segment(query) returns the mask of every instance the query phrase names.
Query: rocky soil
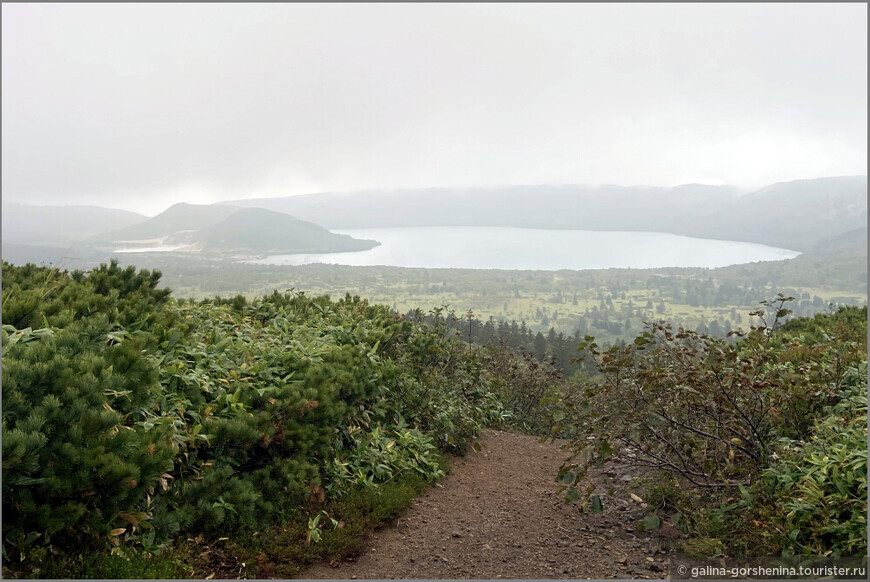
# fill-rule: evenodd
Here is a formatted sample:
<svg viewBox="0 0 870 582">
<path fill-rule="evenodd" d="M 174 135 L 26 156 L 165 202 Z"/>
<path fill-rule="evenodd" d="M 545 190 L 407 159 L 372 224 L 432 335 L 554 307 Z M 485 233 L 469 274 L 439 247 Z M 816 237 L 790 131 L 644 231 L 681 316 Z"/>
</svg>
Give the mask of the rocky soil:
<svg viewBox="0 0 870 582">
<path fill-rule="evenodd" d="M 636 525 L 648 511 L 637 499 L 631 498 L 633 475 L 620 464 L 611 464 L 593 476 L 605 506 L 603 514 L 579 513 L 577 508 L 564 503 L 554 479 L 566 454 L 557 443 L 539 443 L 535 437 L 489 430 L 478 442 L 482 448 L 454 461 L 451 474 L 419 498 L 397 522 L 375 533 L 358 555 L 340 563 L 318 565 L 301 572 L 299 578 L 352 579 L 428 579 L 667 578 L 667 531 L 639 533 Z M 613 496 L 604 495 L 612 487 Z"/>
</svg>

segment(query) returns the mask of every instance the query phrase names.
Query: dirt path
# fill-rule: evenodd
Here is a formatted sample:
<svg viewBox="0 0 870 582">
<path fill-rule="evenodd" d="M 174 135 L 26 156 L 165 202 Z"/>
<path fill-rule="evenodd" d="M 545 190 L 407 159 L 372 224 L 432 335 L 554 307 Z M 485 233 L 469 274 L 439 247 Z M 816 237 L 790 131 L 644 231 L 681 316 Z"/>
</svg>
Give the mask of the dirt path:
<svg viewBox="0 0 870 582">
<path fill-rule="evenodd" d="M 300 573 L 300 578 L 381 579 L 521 578 L 529 579 L 562 578 L 666 578 L 667 560 L 658 534 L 637 534 L 635 523 L 647 512 L 628 496 L 630 476 L 612 468 L 595 476 L 600 491 L 615 488 L 614 497 L 604 497 L 604 514 L 581 514 L 561 500 L 554 479 L 565 453 L 555 444 L 541 444 L 533 437 L 489 430 L 479 441 L 484 449 L 455 460 L 451 474 L 415 501 L 395 525 L 377 531 L 355 559 L 337 564 L 316 566 Z"/>
</svg>

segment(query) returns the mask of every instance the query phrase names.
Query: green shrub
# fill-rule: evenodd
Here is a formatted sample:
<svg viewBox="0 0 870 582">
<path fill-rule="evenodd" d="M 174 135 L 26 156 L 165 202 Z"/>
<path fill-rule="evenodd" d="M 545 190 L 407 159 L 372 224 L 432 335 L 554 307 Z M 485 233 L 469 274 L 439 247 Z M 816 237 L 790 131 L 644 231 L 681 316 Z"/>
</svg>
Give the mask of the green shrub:
<svg viewBox="0 0 870 582">
<path fill-rule="evenodd" d="M 3 551 L 6 556 L 38 568 L 50 552 L 161 552 L 177 533 L 226 537 L 318 515 L 323 505 L 360 486 L 426 482 L 441 475 L 436 448 L 461 453 L 485 426 L 504 420 L 508 414 L 495 390 L 481 349 L 461 343 L 439 329 L 400 319 L 387 309 L 350 296 L 338 301 L 296 293 L 277 294 L 250 302 L 243 297 L 199 302 L 175 301 L 156 288 L 160 273 L 119 268 L 115 262 L 87 272 L 64 273 L 34 266 L 14 267 L 4 263 L 3 271 L 3 387 Z"/>
<path fill-rule="evenodd" d="M 867 533 L 867 368 L 866 363 L 859 368 L 853 368 L 848 378 L 849 386 L 843 391 L 839 402 L 827 408 L 822 418 L 817 421 L 810 439 L 804 442 L 790 442 L 784 449 L 782 462 L 768 469 L 765 474 L 773 500 L 785 511 L 776 517 L 774 525 L 784 552 L 790 554 L 849 556 L 867 555 Z"/>
<path fill-rule="evenodd" d="M 76 555 L 49 555 L 30 571 L 22 572 L 9 571 L 10 577 L 20 578 L 24 577 L 46 579 L 174 579 L 193 577 L 190 569 L 186 568 L 177 560 L 164 555 L 158 556 L 140 550 L 136 551 L 109 553 L 92 553 Z M 6 563 L 7 567 L 15 565 Z"/>
<path fill-rule="evenodd" d="M 733 343 L 683 329 L 675 331 L 666 323 L 653 323 L 630 345 L 601 351 L 590 337 L 586 346 L 602 373 L 600 384 L 589 386 L 579 406 L 587 411 L 586 435 L 576 442 L 581 468 L 574 473 L 581 479 L 583 466 L 624 450 L 634 464 L 674 473 L 694 486 L 713 488 L 752 484 L 769 464 L 781 438 L 801 438 L 827 403 L 835 401 L 846 368 L 866 358 L 866 342 L 834 341 L 809 345 L 783 332 L 772 332 L 789 312 L 782 305 L 791 298 L 782 297 L 772 302 L 763 302 L 775 313 L 772 327 L 756 327 Z"/>
<path fill-rule="evenodd" d="M 598 382 L 589 382 L 577 409 L 585 411 L 573 460 L 562 467 L 559 477 L 571 501 L 581 498 L 579 486 L 589 468 L 618 453 L 625 462 L 668 474 L 647 495 L 662 518 L 668 518 L 692 538 L 720 541 L 724 552 L 734 555 L 760 554 L 863 555 L 867 549 L 867 417 L 866 308 L 845 308 L 835 313 L 778 324 L 789 312 L 783 305 L 790 299 L 781 296 L 762 305 L 770 310 L 772 325 L 753 328 L 732 343 L 681 329 L 675 332 L 666 324 L 653 324 L 629 346 L 600 350 L 589 337 L 587 347 L 602 373 Z"/>
<path fill-rule="evenodd" d="M 488 345 L 486 349 L 487 357 L 487 370 L 493 378 L 494 388 L 510 409 L 509 425 L 528 434 L 569 438 L 577 435 L 577 424 L 581 421 L 572 407 L 571 396 L 578 383 L 566 381 L 563 373 L 553 367 L 552 362 L 540 361 L 529 353 L 518 353 L 499 345 Z"/>
<path fill-rule="evenodd" d="M 157 288 L 161 273 L 157 271 L 137 270 L 133 267 L 121 268 L 114 259 L 108 266 L 104 264 L 88 272 L 76 271 L 68 273 L 45 267 L 37 267 L 31 264 L 19 268 L 3 262 L 3 323 L 19 329 L 31 328 L 63 327 L 75 320 L 99 313 L 107 316 L 110 322 L 129 331 L 147 329 L 159 324 L 164 315 L 159 307 L 166 303 L 171 291 Z"/>
<path fill-rule="evenodd" d="M 444 474 L 439 465 L 440 456 L 431 439 L 418 430 L 401 427 L 383 430 L 378 426 L 367 432 L 357 427 L 351 433 L 355 443 L 354 447 L 347 450 L 342 458 L 336 457 L 329 468 L 327 492 L 337 492 L 339 495 L 348 489 L 350 484 L 365 486 L 373 486 L 392 480 L 402 473 L 418 474 L 428 481 L 441 478 Z"/>
<path fill-rule="evenodd" d="M 176 415 L 188 435 L 181 444 L 185 457 L 172 487 L 178 493 L 166 502 L 185 530 L 219 533 L 262 525 L 262 514 L 277 520 L 286 519 L 306 500 L 312 488 L 319 487 L 321 464 L 330 457 L 338 435 L 357 405 L 364 406 L 375 398 L 383 365 L 365 342 L 366 326 L 351 327 L 350 322 L 341 320 L 345 314 L 324 300 L 275 296 L 248 304 L 237 301 L 178 306 L 176 316 L 188 326 L 186 335 L 160 353 L 160 369 L 167 396 L 160 412 Z M 343 333 L 327 332 L 334 325 Z"/>
<path fill-rule="evenodd" d="M 77 320 L 61 330 L 18 330 L 6 325 L 3 330 L 3 532 L 5 542 L 24 555 L 34 541 L 60 545 L 98 539 L 106 540 L 114 529 L 132 525 L 127 516 L 146 509 L 146 494 L 171 467 L 175 451 L 169 439 L 170 433 L 161 426 L 142 427 L 143 411 L 152 407 L 160 392 L 155 368 L 141 355 L 147 341 L 114 331 L 104 314 Z"/>
<path fill-rule="evenodd" d="M 436 326 L 417 326 L 409 336 L 397 361 L 400 367 L 410 373 L 403 385 L 390 395 L 397 399 L 396 406 L 406 420 L 432 436 L 439 449 L 445 452 L 464 455 L 471 441 L 478 436 L 486 426 L 502 424 L 510 418 L 510 411 L 498 393 L 492 375 L 488 369 L 484 349 L 451 339 L 442 320 L 436 320 Z"/>
</svg>

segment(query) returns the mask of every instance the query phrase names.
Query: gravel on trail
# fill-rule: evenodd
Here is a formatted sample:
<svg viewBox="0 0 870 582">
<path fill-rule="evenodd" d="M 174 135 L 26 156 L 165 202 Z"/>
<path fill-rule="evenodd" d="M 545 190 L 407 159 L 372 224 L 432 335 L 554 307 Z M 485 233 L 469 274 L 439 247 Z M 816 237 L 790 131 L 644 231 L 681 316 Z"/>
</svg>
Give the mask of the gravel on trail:
<svg viewBox="0 0 870 582">
<path fill-rule="evenodd" d="M 638 500 L 631 497 L 633 476 L 628 469 L 614 462 L 592 475 L 605 506 L 602 514 L 580 513 L 576 507 L 565 504 L 554 478 L 567 454 L 557 443 L 541 443 L 533 436 L 487 430 L 478 441 L 481 450 L 470 450 L 467 456 L 454 459 L 451 473 L 414 501 L 410 508 L 392 524 L 375 532 L 356 556 L 330 564 L 319 564 L 300 572 L 298 578 L 344 579 L 498 579 L 667 578 L 667 543 L 657 532 L 639 533 L 636 525 L 648 511 Z"/>
</svg>

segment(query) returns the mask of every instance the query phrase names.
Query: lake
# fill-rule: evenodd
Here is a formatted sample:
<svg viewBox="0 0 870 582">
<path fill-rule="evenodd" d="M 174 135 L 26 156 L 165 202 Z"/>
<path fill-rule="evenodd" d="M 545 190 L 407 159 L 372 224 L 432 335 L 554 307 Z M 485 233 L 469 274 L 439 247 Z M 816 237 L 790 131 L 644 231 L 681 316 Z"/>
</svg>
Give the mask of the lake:
<svg viewBox="0 0 870 582">
<path fill-rule="evenodd" d="M 798 256 L 800 252 L 752 243 L 694 238 L 665 233 L 535 229 L 496 227 L 403 227 L 338 230 L 333 231 L 357 238 L 379 240 L 382 245 L 366 251 L 319 254 L 276 255 L 249 262 L 274 265 L 300 265 L 316 263 L 362 266 L 381 265 L 403 267 L 530 270 L 684 267 L 718 267 L 749 262 L 790 259 Z"/>
</svg>

